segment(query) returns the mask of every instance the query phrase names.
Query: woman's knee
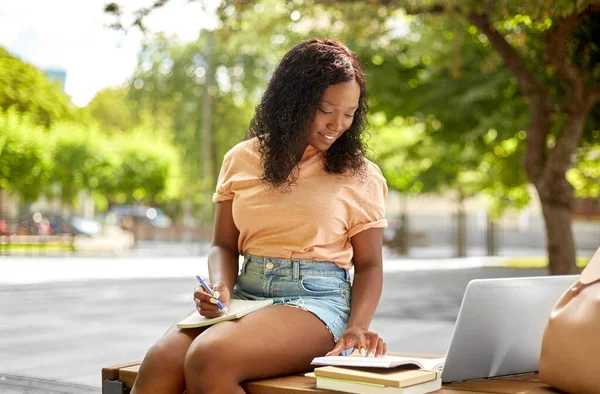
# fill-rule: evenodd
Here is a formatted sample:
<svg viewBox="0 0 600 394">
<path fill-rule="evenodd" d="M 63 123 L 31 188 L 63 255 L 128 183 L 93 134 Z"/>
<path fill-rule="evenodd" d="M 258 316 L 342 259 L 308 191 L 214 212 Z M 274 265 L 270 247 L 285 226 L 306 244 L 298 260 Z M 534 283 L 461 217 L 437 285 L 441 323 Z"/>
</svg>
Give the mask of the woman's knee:
<svg viewBox="0 0 600 394">
<path fill-rule="evenodd" d="M 186 355 L 184 363 L 184 374 L 187 387 L 199 387 L 200 385 L 205 389 L 209 389 L 210 386 L 217 385 L 225 379 L 232 380 L 237 380 L 235 367 L 235 355 L 224 339 L 219 339 L 203 340 L 199 338 L 190 347 Z"/>
<path fill-rule="evenodd" d="M 160 339 L 156 343 L 150 347 L 145 356 L 142 365 L 148 369 L 164 371 L 165 370 L 177 370 L 182 374 L 185 356 L 190 344 L 190 340 L 186 341 L 185 338 L 181 338 L 175 333 L 171 333 Z"/>
</svg>

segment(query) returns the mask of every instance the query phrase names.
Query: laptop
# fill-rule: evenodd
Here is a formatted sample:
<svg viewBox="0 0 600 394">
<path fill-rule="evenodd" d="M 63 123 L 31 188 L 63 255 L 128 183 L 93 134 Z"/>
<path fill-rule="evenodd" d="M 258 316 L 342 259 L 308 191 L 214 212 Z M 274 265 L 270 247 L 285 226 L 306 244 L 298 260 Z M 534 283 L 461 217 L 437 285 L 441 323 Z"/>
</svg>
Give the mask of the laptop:
<svg viewBox="0 0 600 394">
<path fill-rule="evenodd" d="M 467 285 L 441 375 L 443 383 L 525 373 L 538 371 L 542 337 L 551 311 L 558 298 L 579 278 L 577 274 L 567 276 L 554 276 L 484 279 L 473 280 Z"/>
</svg>

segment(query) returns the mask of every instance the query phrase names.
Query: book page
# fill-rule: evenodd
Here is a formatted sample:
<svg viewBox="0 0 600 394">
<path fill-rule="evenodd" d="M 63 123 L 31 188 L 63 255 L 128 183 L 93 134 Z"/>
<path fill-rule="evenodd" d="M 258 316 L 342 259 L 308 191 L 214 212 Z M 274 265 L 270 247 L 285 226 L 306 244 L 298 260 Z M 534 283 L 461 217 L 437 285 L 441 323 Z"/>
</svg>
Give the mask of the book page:
<svg viewBox="0 0 600 394">
<path fill-rule="evenodd" d="M 431 359 L 425 358 L 408 358 L 408 359 L 417 361 L 418 362 L 423 366 L 423 369 L 432 370 L 441 370 L 445 362 L 446 358 L 444 357 L 442 358 L 435 358 Z"/>
<path fill-rule="evenodd" d="M 345 356 L 327 356 L 325 357 L 318 357 L 312 360 L 312 365 L 327 365 L 338 366 L 386 368 L 390 368 L 403 365 L 413 365 L 419 368 L 431 370 L 439 370 L 443 365 L 445 358 L 428 359 L 424 358 L 413 358 L 397 356 L 371 357 Z"/>
<path fill-rule="evenodd" d="M 413 364 L 421 369 L 421 365 L 415 363 L 411 360 L 403 357 L 392 356 L 376 357 L 343 356 L 327 356 L 325 357 L 318 357 L 312 360 L 312 364 L 315 365 L 349 366 L 360 367 L 374 367 L 389 368 L 402 365 L 406 365 Z"/>
<path fill-rule="evenodd" d="M 200 315 L 196 310 L 194 313 L 183 320 L 177 323 L 178 328 L 190 328 L 206 326 L 225 321 L 232 320 L 243 317 L 245 315 L 272 304 L 272 299 L 252 301 L 254 300 L 247 300 L 231 299 L 229 307 L 229 314 L 210 319 Z"/>
</svg>

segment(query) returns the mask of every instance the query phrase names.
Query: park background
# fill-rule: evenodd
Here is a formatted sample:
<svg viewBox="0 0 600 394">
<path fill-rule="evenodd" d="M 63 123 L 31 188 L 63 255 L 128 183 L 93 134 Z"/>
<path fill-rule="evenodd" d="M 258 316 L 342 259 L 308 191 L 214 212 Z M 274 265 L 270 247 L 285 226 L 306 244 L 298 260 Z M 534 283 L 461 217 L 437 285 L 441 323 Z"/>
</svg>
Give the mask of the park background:
<svg viewBox="0 0 600 394">
<path fill-rule="evenodd" d="M 0 365 L 0 372 L 94 385 L 99 366 L 139 358 L 156 337 L 177 317 L 193 281 L 182 278 L 202 269 L 210 242 L 213 206 L 210 200 L 224 153 L 241 140 L 277 61 L 292 45 L 311 37 L 340 39 L 358 55 L 366 74 L 370 100 L 369 158 L 380 166 L 391 190 L 385 204 L 390 225 L 385 234 L 384 260 L 385 280 L 383 299 L 403 300 L 398 310 L 379 309 L 374 323 L 397 347 L 422 346 L 417 350 L 444 353 L 467 278 L 577 273 L 600 244 L 600 65 L 600 5 L 592 1 L 475 2 L 433 1 L 223 0 L 73 1 L 37 2 L 0 3 L 0 282 L 2 322 L 14 319 L 19 323 L 0 326 L 1 337 L 8 338 L 0 351 L 12 364 Z M 145 286 L 164 310 L 148 319 L 149 329 L 134 332 L 118 317 L 136 310 L 136 317 L 151 310 Z M 86 348 L 92 353 L 80 363 L 85 372 L 64 372 L 82 358 L 76 353 Z M 34 320 L 40 308 L 50 320 L 49 328 Z M 108 351 L 107 343 L 116 343 L 121 351 Z M 36 334 L 47 329 L 43 343 Z M 86 302 L 99 310 L 87 312 Z M 82 326 L 93 322 L 103 329 Z"/>
<path fill-rule="evenodd" d="M 289 47 L 308 37 L 331 37 L 342 40 L 359 55 L 367 75 L 370 97 L 370 157 L 381 167 L 391 191 L 387 206 L 391 227 L 385 238 L 402 254 L 409 254 L 409 246 L 451 245 L 451 254 L 464 257 L 470 244 L 491 255 L 499 253 L 498 236 L 510 247 L 547 247 L 552 273 L 574 273 L 577 248 L 594 249 L 599 239 L 596 222 L 600 213 L 598 101 L 598 5 L 588 2 L 539 1 L 517 6 L 508 1 L 489 4 L 440 2 L 436 7 L 426 2 L 294 1 L 214 1 L 160 2 L 97 3 L 95 21 L 102 20 L 108 45 L 138 47 L 135 65 L 119 85 L 78 92 L 76 98 L 64 93 L 70 73 L 50 65 L 62 62 L 72 68 L 75 54 L 44 58 L 43 70 L 10 52 L 10 47 L 35 60 L 41 33 L 28 26 L 2 49 L 0 107 L 1 155 L 0 190 L 0 230 L 5 234 L 43 234 L 68 232 L 61 223 L 76 216 L 131 230 L 136 240 L 209 241 L 213 206 L 210 199 L 224 153 L 242 139 L 274 65 Z M 159 225 L 143 226 L 144 219 L 112 209 L 123 205 L 153 208 L 146 218 L 166 217 Z M 153 32 L 147 24 L 171 18 L 171 31 Z M 5 251 L 14 252 L 29 240 L 4 238 Z M 188 26 L 178 29 L 177 18 L 185 13 Z M 94 231 L 77 230 L 85 235 L 102 235 L 99 224 Z M 60 25 L 53 28 L 54 38 L 59 39 Z M 135 245 L 125 240 L 122 250 Z"/>
</svg>

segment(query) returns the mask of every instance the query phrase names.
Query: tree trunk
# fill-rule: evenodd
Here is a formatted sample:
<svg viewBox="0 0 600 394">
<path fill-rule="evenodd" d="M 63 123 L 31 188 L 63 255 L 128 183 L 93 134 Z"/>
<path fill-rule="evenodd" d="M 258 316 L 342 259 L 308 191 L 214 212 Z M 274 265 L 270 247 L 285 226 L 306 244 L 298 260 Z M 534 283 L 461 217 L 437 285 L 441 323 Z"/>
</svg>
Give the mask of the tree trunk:
<svg viewBox="0 0 600 394">
<path fill-rule="evenodd" d="M 486 244 L 486 250 L 488 256 L 495 256 L 498 252 L 497 248 L 496 235 L 496 224 L 494 220 L 490 218 L 490 216 L 488 213 L 487 218 Z"/>
<path fill-rule="evenodd" d="M 571 218 L 574 195 L 572 186 L 566 179 L 566 173 L 572 164 L 572 156 L 576 151 L 580 137 L 584 127 L 587 111 L 585 107 L 578 111 L 569 114 L 554 147 L 550 151 L 540 175 L 534 183 L 540 199 L 546 229 L 549 270 L 552 275 L 576 274 L 579 270 L 576 265 L 576 252 L 572 229 L 572 222 Z"/>
<path fill-rule="evenodd" d="M 213 84 L 213 31 L 207 31 L 207 40 L 205 52 L 206 64 L 206 74 L 202 105 L 202 158 L 203 180 L 202 184 L 204 189 L 202 194 L 205 199 L 203 205 L 202 219 L 209 222 L 212 218 L 213 204 L 210 202 L 212 194 L 212 172 L 211 168 L 212 162 L 211 155 L 212 157 L 212 114 L 213 108 L 211 91 Z"/>
<path fill-rule="evenodd" d="M 458 257 L 467 257 L 466 236 L 466 216 L 464 208 L 464 202 L 462 196 L 458 203 L 458 207 L 456 216 L 457 220 L 457 224 L 456 255 Z"/>
<path fill-rule="evenodd" d="M 401 210 L 401 226 L 398 232 L 397 237 L 399 242 L 397 242 L 397 250 L 402 256 L 407 256 L 409 251 L 409 223 L 407 209 L 407 203 L 408 197 L 402 195 Z"/>
<path fill-rule="evenodd" d="M 5 218 L 4 207 L 4 190 L 1 186 L 0 189 L 0 219 L 7 219 Z"/>
<path fill-rule="evenodd" d="M 544 198 L 540 197 L 546 230 L 547 248 L 549 263 L 549 269 L 552 275 L 560 275 L 577 274 L 579 271 L 575 263 L 575 258 L 576 254 L 574 241 L 571 224 L 571 209 L 555 202 Z"/>
</svg>

